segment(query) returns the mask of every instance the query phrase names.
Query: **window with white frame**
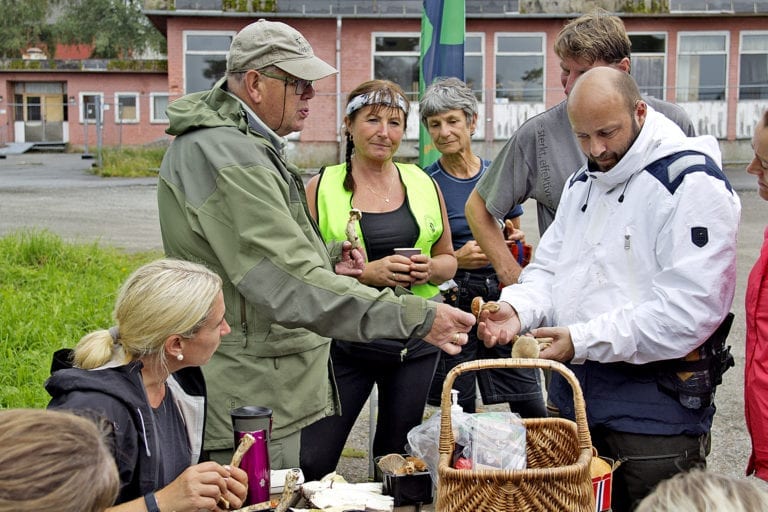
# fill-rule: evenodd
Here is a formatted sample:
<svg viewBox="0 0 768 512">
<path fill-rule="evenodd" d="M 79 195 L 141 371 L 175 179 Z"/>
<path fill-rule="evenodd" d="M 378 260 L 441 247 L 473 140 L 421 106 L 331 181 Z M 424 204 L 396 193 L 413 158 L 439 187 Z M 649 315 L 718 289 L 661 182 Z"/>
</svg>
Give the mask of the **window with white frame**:
<svg viewBox="0 0 768 512">
<path fill-rule="evenodd" d="M 629 35 L 631 43 L 631 74 L 637 83 L 642 95 L 661 99 L 665 99 L 666 61 L 667 35 L 663 33 L 636 33 Z"/>
<path fill-rule="evenodd" d="M 678 48 L 677 81 L 677 102 L 725 101 L 726 96 L 727 59 L 728 39 L 727 33 L 689 33 L 680 33 Z"/>
<path fill-rule="evenodd" d="M 544 101 L 544 72 L 545 38 L 544 34 L 528 33 L 518 33 L 514 34 L 496 34 L 496 60 L 495 67 L 496 71 L 495 98 L 497 102 L 518 102 L 535 103 Z"/>
<path fill-rule="evenodd" d="M 213 31 L 189 31 L 184 33 L 184 65 L 185 91 L 189 93 L 203 91 L 211 88 L 226 73 L 226 66 L 227 56 L 234 32 L 228 31 L 223 32 Z"/>
<path fill-rule="evenodd" d="M 152 123 L 168 123 L 168 118 L 166 112 L 169 102 L 169 95 L 165 93 L 150 93 L 150 118 Z"/>
<path fill-rule="evenodd" d="M 757 32 L 747 31 L 741 33 L 740 52 L 739 93 L 739 100 L 759 100 L 768 99 L 768 32 Z"/>
<path fill-rule="evenodd" d="M 373 79 L 385 79 L 396 83 L 402 87 L 410 101 L 418 101 L 419 83 L 420 36 L 418 33 L 412 34 L 405 33 L 391 34 L 373 33 Z"/>
<path fill-rule="evenodd" d="M 104 108 L 103 97 L 103 93 L 83 92 L 79 93 L 80 101 L 79 118 L 80 123 L 95 123 L 97 119 L 101 120 L 100 116 L 103 112 Z"/>
<path fill-rule="evenodd" d="M 139 123 L 139 97 L 138 93 L 117 92 L 115 95 L 115 123 Z"/>
<path fill-rule="evenodd" d="M 484 58 L 483 50 L 484 46 L 484 38 L 483 34 L 466 34 L 465 39 L 464 68 L 465 82 L 469 88 L 473 90 L 479 102 L 484 102 L 484 82 L 483 78 Z"/>
</svg>

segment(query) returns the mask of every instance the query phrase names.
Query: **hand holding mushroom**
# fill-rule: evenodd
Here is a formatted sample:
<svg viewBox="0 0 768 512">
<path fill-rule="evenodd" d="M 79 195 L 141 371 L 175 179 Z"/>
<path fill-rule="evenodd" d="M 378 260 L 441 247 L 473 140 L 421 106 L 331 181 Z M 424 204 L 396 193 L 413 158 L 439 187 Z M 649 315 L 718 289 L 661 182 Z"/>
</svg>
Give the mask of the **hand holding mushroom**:
<svg viewBox="0 0 768 512">
<path fill-rule="evenodd" d="M 347 240 L 342 243 L 341 256 L 334 268 L 336 274 L 341 275 L 358 278 L 362 273 L 365 267 L 365 257 L 361 242 L 357 233 L 356 224 L 362 216 L 362 212 L 358 209 L 354 208 L 350 210 L 350 216 L 345 228 L 345 232 Z"/>
<path fill-rule="evenodd" d="M 472 302 L 471 308 L 473 313 L 478 320 L 478 337 L 483 340 L 486 347 L 490 348 L 498 344 L 504 345 L 511 342 L 521 329 L 521 325 L 516 313 L 510 304 L 503 302 L 486 302 L 480 297 L 475 297 Z"/>
<path fill-rule="evenodd" d="M 570 330 L 566 327 L 558 326 L 560 327 L 544 327 L 531 330 L 531 334 L 538 339 L 551 338 L 552 342 L 546 347 L 541 346 L 540 358 L 555 360 L 561 362 L 566 362 L 570 361 L 574 358 L 575 352 L 574 345 L 571 337 Z"/>
</svg>

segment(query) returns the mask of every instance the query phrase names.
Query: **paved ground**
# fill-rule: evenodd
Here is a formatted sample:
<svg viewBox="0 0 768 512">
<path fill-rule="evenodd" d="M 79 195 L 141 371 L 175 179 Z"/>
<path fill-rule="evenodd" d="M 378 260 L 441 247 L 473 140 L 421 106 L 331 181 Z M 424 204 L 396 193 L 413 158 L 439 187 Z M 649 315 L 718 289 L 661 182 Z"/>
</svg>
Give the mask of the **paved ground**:
<svg viewBox="0 0 768 512">
<path fill-rule="evenodd" d="M 129 179 L 104 179 L 88 173 L 93 160 L 83 160 L 76 154 L 25 153 L 18 155 L 10 155 L 0 161 L 0 235 L 25 227 L 46 228 L 71 241 L 96 241 L 131 251 L 162 250 L 155 195 L 156 183 L 155 178 Z"/>
<path fill-rule="evenodd" d="M 21 228 L 46 228 L 71 241 L 90 242 L 94 241 L 131 251 L 162 250 L 157 217 L 154 179 L 101 179 L 88 174 L 92 160 L 82 160 L 78 155 L 29 153 L 20 155 L 11 155 L 0 161 L 0 236 Z M 744 362 L 744 312 L 743 301 L 747 275 L 759 252 L 768 206 L 756 193 L 755 180 L 739 167 L 728 171 L 729 178 L 741 197 L 743 207 L 738 247 L 738 272 L 736 294 L 733 309 L 737 317 L 729 338 L 737 365 L 725 375 L 723 384 L 718 391 L 718 411 L 715 420 L 710 468 L 715 471 L 738 476 L 742 476 L 750 445 L 744 427 L 742 383 Z M 365 481 L 368 476 L 368 460 L 358 457 L 344 457 L 338 469 L 349 481 Z M 366 451 L 368 435 L 367 408 L 361 416 L 348 443 L 348 448 Z M 523 227 L 530 239 L 536 241 L 535 205 L 527 204 Z"/>
</svg>

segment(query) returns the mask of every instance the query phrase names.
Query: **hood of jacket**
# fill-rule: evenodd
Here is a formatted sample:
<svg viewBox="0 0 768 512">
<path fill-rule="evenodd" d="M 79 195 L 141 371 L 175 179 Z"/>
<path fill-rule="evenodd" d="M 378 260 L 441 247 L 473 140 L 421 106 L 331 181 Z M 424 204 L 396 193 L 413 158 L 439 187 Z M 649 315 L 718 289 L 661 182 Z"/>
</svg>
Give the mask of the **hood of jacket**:
<svg viewBox="0 0 768 512">
<path fill-rule="evenodd" d="M 130 469 L 131 476 L 121 474 L 122 486 L 118 502 L 126 501 L 156 489 L 158 461 L 157 455 L 159 439 L 141 375 L 143 365 L 139 360 L 123 365 L 90 370 L 75 368 L 66 368 L 55 371 L 44 384 L 52 399 L 48 407 L 66 409 L 72 408 L 69 402 L 70 397 L 85 393 L 89 398 L 88 410 L 80 406 L 76 409 L 88 416 L 99 418 L 113 415 L 116 406 L 124 411 L 116 416 L 126 418 L 127 424 L 113 424 L 116 437 L 131 436 L 133 431 L 138 439 L 139 470 Z M 205 418 L 205 385 L 200 367 L 188 367 L 174 373 L 167 381 L 175 403 L 184 419 L 192 450 L 192 462 L 197 462 L 200 455 Z M 129 457 L 120 449 L 115 455 L 122 460 Z M 118 463 L 119 469 L 128 460 Z"/>
<path fill-rule="evenodd" d="M 169 124 L 166 133 L 177 136 L 203 129 L 226 127 L 233 128 L 243 133 L 251 132 L 268 140 L 278 153 L 284 158 L 285 144 L 284 139 L 266 126 L 250 108 L 227 89 L 225 76 L 217 82 L 210 90 L 203 91 L 186 95 L 172 102 L 167 109 Z"/>
<path fill-rule="evenodd" d="M 159 476 L 158 440 L 153 416 L 145 392 L 141 376 L 142 362 L 135 361 L 126 365 L 90 370 L 71 368 L 55 371 L 44 385 L 52 398 L 48 408 L 68 409 L 92 418 L 108 420 L 112 426 L 115 446 L 114 454 L 120 475 L 121 487 L 117 502 L 120 503 L 131 500 L 155 489 Z M 126 439 L 136 439 L 128 444 L 136 449 L 126 450 Z"/>
<path fill-rule="evenodd" d="M 647 115 L 641 130 L 633 144 L 615 166 L 608 171 L 601 171 L 590 168 L 588 162 L 583 169 L 592 184 L 598 187 L 609 189 L 624 183 L 643 170 L 643 166 L 637 166 L 638 162 L 644 162 L 651 163 L 680 151 L 681 141 L 687 139 L 686 149 L 702 153 L 709 157 L 721 167 L 721 153 L 716 139 L 711 136 L 688 137 L 676 124 L 648 105 Z M 579 177 L 580 172 L 574 176 Z"/>
<path fill-rule="evenodd" d="M 142 362 L 135 361 L 126 365 L 122 366 L 91 370 L 85 370 L 77 368 L 64 369 L 54 372 L 46 382 L 45 387 L 48 392 L 55 401 L 72 392 L 95 392 L 107 395 L 121 403 L 129 410 L 143 409 L 147 410 L 147 400 L 141 377 Z"/>
<path fill-rule="evenodd" d="M 232 95 L 226 89 L 226 78 L 222 78 L 209 90 L 188 94 L 170 103 L 167 109 L 169 124 L 166 133 L 176 136 L 203 128 L 226 127 L 233 127 L 245 132 L 246 128 L 244 121 L 246 117 L 242 115 L 243 105 Z"/>
</svg>

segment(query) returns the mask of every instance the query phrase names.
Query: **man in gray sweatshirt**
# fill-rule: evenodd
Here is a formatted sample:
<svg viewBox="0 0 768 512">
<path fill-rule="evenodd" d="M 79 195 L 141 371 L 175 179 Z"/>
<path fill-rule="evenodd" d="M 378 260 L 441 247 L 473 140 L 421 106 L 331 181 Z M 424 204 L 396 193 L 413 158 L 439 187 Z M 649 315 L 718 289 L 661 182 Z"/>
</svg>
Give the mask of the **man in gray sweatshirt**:
<svg viewBox="0 0 768 512">
<path fill-rule="evenodd" d="M 515 132 L 496 157 L 468 199 L 465 213 L 474 237 L 490 260 L 503 286 L 515 283 L 522 269 L 510 252 L 498 223 L 511 208 L 531 198 L 536 199 L 539 229 L 542 234 L 553 220 L 566 179 L 586 162 L 585 158 L 571 130 L 566 111 L 566 101 L 528 120 Z M 630 41 L 621 19 L 601 9 L 572 20 L 562 28 L 555 42 L 555 52 L 560 59 L 561 80 L 566 97 L 579 76 L 593 67 L 608 66 L 630 73 Z M 650 106 L 676 123 L 689 136 L 695 135 L 694 128 L 685 111 L 679 106 L 649 97 L 644 99 Z"/>
</svg>

